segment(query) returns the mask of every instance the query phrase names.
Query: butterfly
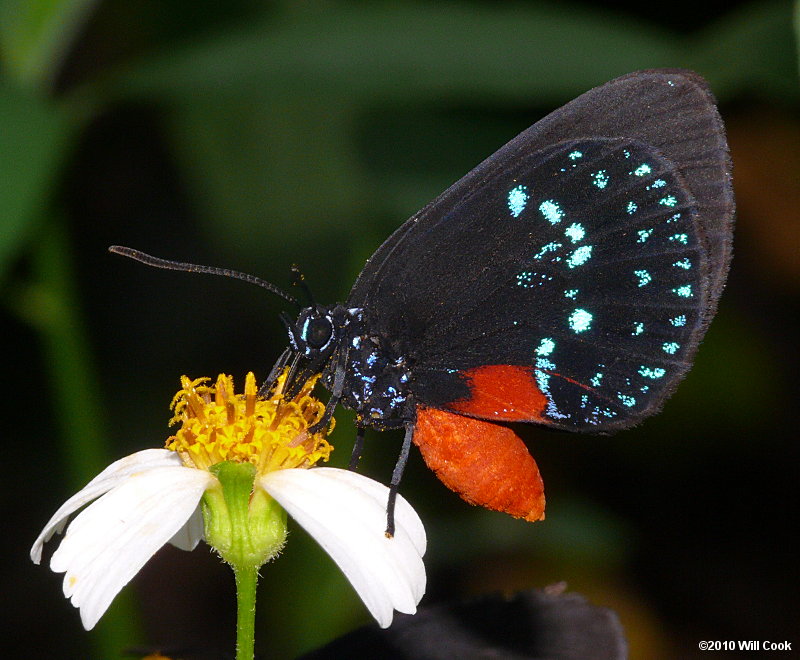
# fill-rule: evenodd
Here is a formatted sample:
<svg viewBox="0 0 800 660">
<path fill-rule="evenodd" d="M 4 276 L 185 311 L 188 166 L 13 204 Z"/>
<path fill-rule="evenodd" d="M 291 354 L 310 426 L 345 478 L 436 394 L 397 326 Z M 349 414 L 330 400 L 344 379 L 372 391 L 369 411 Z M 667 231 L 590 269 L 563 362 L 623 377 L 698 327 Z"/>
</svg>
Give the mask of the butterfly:
<svg viewBox="0 0 800 660">
<path fill-rule="evenodd" d="M 289 368 L 289 393 L 317 373 L 331 393 L 320 428 L 328 423 L 338 403 L 355 411 L 358 428 L 351 467 L 362 451 L 365 428 L 406 430 L 401 452 L 391 480 L 387 532 L 393 531 L 393 503 L 412 442 L 441 481 L 466 501 L 532 521 L 544 518 L 544 487 L 536 462 L 508 422 L 527 422 L 565 431 L 609 433 L 633 426 L 659 410 L 691 366 L 696 350 L 717 308 L 731 258 L 734 205 L 730 161 L 723 124 L 705 80 L 691 71 L 664 69 L 630 73 L 589 91 L 542 119 L 510 141 L 404 223 L 369 258 L 344 304 L 302 306 L 293 297 L 258 279 L 259 283 L 301 307 L 296 319 L 282 314 L 290 344 L 274 367 L 266 386 L 284 369 Z M 176 264 L 212 273 L 221 269 Z M 223 271 L 253 281 L 259 278 Z"/>
</svg>

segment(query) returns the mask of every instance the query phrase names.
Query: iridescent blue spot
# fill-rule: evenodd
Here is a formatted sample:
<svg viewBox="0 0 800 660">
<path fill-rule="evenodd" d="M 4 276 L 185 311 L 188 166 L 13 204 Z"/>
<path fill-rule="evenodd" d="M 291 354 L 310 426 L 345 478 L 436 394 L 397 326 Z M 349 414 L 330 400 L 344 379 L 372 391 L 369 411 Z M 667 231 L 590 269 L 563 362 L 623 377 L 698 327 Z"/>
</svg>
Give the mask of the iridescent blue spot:
<svg viewBox="0 0 800 660">
<path fill-rule="evenodd" d="M 600 189 L 604 189 L 608 185 L 609 177 L 606 170 L 600 170 L 592 175 L 593 182 L 596 187 Z"/>
<path fill-rule="evenodd" d="M 669 322 L 675 327 L 682 327 L 686 325 L 686 316 L 682 314 L 675 317 L 669 319 Z"/>
<path fill-rule="evenodd" d="M 569 239 L 574 243 L 581 241 L 585 236 L 585 231 L 583 227 L 580 223 L 574 223 L 565 229 L 565 233 Z"/>
<path fill-rule="evenodd" d="M 650 386 L 642 386 L 640 389 L 641 392 L 644 393 L 648 392 L 650 388 L 648 387 Z"/>
<path fill-rule="evenodd" d="M 567 259 L 567 263 L 570 268 L 573 268 L 585 264 L 591 256 L 592 250 L 592 245 L 580 247 L 573 251 Z"/>
<path fill-rule="evenodd" d="M 575 333 L 580 333 L 590 329 L 591 324 L 593 317 L 593 315 L 587 311 L 579 308 L 574 310 L 569 317 L 568 321 L 570 326 Z"/>
<path fill-rule="evenodd" d="M 626 159 L 629 159 L 631 155 L 630 151 L 626 149 L 627 150 L 623 150 L 623 154 Z"/>
<path fill-rule="evenodd" d="M 654 229 L 650 228 L 651 229 L 640 230 L 637 232 L 639 237 L 637 241 L 639 243 L 644 243 L 653 233 Z"/>
<path fill-rule="evenodd" d="M 659 200 L 658 204 L 669 207 L 674 207 L 677 205 L 678 201 L 676 197 L 672 195 L 669 195 Z"/>
<path fill-rule="evenodd" d="M 662 179 L 657 179 L 645 188 L 648 190 L 660 188 L 665 187 L 667 182 Z"/>
<path fill-rule="evenodd" d="M 641 335 L 644 331 L 644 323 L 642 322 L 636 322 L 634 325 L 634 330 L 631 334 L 632 336 L 636 336 Z"/>
<path fill-rule="evenodd" d="M 551 242 L 544 245 L 540 250 L 533 258 L 538 260 L 542 258 L 546 253 L 555 251 L 562 247 L 562 243 Z"/>
<path fill-rule="evenodd" d="M 654 379 L 659 379 L 663 377 L 666 373 L 665 369 L 661 368 L 650 368 L 645 366 L 641 366 L 638 371 L 639 374 L 644 377 Z"/>
<path fill-rule="evenodd" d="M 568 290 L 565 290 L 564 295 L 567 298 L 571 299 L 575 299 L 579 291 L 578 289 L 572 289 Z"/>
<path fill-rule="evenodd" d="M 652 168 L 646 163 L 641 165 L 633 171 L 633 174 L 640 177 L 652 173 Z"/>
<path fill-rule="evenodd" d="M 618 393 L 618 397 L 623 404 L 627 407 L 633 407 L 636 403 L 636 399 L 628 395 L 625 395 L 621 393 Z"/>
<path fill-rule="evenodd" d="M 554 200 L 546 200 L 540 204 L 539 209 L 543 216 L 552 224 L 556 224 L 560 222 L 563 216 L 563 213 L 559 205 Z"/>
<path fill-rule="evenodd" d="M 692 289 L 692 285 L 684 285 L 679 287 L 671 289 L 673 290 L 671 291 L 680 297 L 689 298 L 693 297 Z"/>
<path fill-rule="evenodd" d="M 652 277 L 647 270 L 637 270 L 633 272 L 639 279 L 638 286 L 643 287 L 652 281 Z"/>
<path fill-rule="evenodd" d="M 540 356 L 546 356 L 551 354 L 555 347 L 555 343 L 552 338 L 543 338 L 540 342 L 539 346 L 535 350 L 536 354 Z"/>
<path fill-rule="evenodd" d="M 680 347 L 680 344 L 673 342 L 667 342 L 662 345 L 662 349 L 669 354 L 675 354 Z"/>
<path fill-rule="evenodd" d="M 629 201 L 626 206 L 626 210 L 629 215 L 633 215 L 637 210 L 638 209 L 638 205 L 633 201 Z"/>
<path fill-rule="evenodd" d="M 583 156 L 582 152 L 576 150 L 567 155 L 569 158 L 574 161 L 582 157 Z"/>
<path fill-rule="evenodd" d="M 516 275 L 517 285 L 526 288 L 532 288 L 536 286 L 541 286 L 546 282 L 552 280 L 552 276 L 546 274 L 529 271 L 524 271 Z"/>
<path fill-rule="evenodd" d="M 688 235 L 684 233 L 674 234 L 674 235 L 670 236 L 668 240 L 675 242 L 679 242 L 683 244 L 688 244 Z"/>
<path fill-rule="evenodd" d="M 585 408 L 588 403 L 588 395 L 585 395 L 585 394 L 581 396 L 581 406 Z"/>
<path fill-rule="evenodd" d="M 590 384 L 594 387 L 600 387 L 602 378 L 603 378 L 603 373 L 601 372 L 597 372 L 590 380 Z"/>
<path fill-rule="evenodd" d="M 509 191 L 508 196 L 508 205 L 511 215 L 516 218 L 523 212 L 529 199 L 526 186 L 522 185 L 519 185 Z"/>
<path fill-rule="evenodd" d="M 684 258 L 677 261 L 672 264 L 674 267 L 678 267 L 686 270 L 690 269 L 692 265 L 690 260 L 688 258 Z"/>
<path fill-rule="evenodd" d="M 676 213 L 667 220 L 667 223 L 671 223 L 676 222 L 681 219 L 681 213 Z"/>
</svg>

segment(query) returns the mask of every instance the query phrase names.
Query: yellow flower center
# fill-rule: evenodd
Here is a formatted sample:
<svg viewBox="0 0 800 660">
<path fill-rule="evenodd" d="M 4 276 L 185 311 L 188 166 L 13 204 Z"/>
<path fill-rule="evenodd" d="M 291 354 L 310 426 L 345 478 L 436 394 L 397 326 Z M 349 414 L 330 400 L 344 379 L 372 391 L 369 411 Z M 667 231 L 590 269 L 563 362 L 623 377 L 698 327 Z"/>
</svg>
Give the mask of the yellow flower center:
<svg viewBox="0 0 800 660">
<path fill-rule="evenodd" d="M 333 427 L 333 419 L 329 428 L 313 434 L 307 429 L 322 418 L 326 406 L 310 394 L 319 376 L 309 379 L 294 398 L 289 400 L 284 397 L 286 371 L 279 377 L 268 398 L 260 400 L 254 375 L 251 371 L 246 378 L 244 394 L 234 394 L 233 377 L 220 374 L 214 386 L 207 385 L 209 378 L 191 379 L 181 376 L 182 389 L 174 396 L 171 406 L 175 414 L 169 425 L 181 424 L 181 428 L 167 440 L 166 448 L 178 452 L 187 467 L 205 469 L 224 461 L 247 462 L 254 464 L 258 475 L 279 469 L 311 467 L 320 460 L 327 461 L 333 447 L 326 441 L 325 436 Z"/>
</svg>

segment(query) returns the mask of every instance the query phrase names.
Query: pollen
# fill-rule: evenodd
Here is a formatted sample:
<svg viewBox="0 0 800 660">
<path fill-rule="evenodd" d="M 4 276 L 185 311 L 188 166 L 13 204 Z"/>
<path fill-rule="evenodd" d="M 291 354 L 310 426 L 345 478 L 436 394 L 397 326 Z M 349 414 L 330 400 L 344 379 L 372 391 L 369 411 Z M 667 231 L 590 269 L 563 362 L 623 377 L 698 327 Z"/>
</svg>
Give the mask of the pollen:
<svg viewBox="0 0 800 660">
<path fill-rule="evenodd" d="M 171 407 L 175 414 L 169 425 L 180 425 L 179 430 L 167 440 L 166 448 L 177 452 L 187 467 L 206 469 L 222 461 L 249 462 L 255 466 L 258 474 L 289 468 L 310 468 L 319 461 L 327 461 L 332 448 L 325 438 L 334 425 L 315 433 L 310 433 L 309 428 L 322 419 L 326 406 L 311 394 L 319 376 L 315 376 L 305 382 L 298 393 L 290 400 L 284 395 L 287 373 L 281 373 L 267 398 L 259 397 L 255 377 L 251 371 L 246 377 L 244 394 L 234 394 L 233 377 L 221 374 L 214 385 L 209 385 L 210 378 L 191 379 L 181 376 L 181 390 L 174 396 Z"/>
</svg>

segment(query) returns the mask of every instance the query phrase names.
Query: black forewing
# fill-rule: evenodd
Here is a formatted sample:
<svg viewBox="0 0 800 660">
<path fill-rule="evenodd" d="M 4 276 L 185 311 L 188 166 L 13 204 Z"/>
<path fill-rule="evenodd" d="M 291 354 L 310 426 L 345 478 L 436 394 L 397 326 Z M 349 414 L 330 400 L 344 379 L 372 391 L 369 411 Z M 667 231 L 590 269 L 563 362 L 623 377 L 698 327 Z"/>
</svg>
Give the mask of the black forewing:
<svg viewBox="0 0 800 660">
<path fill-rule="evenodd" d="M 655 411 L 688 366 L 721 292 L 730 252 L 731 197 L 728 157 L 721 123 L 709 93 L 694 74 L 661 71 L 631 74 L 585 94 L 524 132 L 440 196 L 391 236 L 368 263 L 350 295 L 349 304 L 364 307 L 370 330 L 395 342 L 395 348 L 414 364 L 415 394 L 420 401 L 446 408 L 450 392 L 464 392 L 456 372 L 485 364 L 530 364 L 549 401 L 546 420 L 562 428 L 606 430 L 626 426 Z"/>
</svg>

